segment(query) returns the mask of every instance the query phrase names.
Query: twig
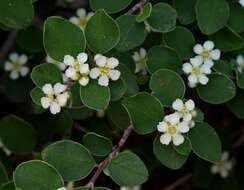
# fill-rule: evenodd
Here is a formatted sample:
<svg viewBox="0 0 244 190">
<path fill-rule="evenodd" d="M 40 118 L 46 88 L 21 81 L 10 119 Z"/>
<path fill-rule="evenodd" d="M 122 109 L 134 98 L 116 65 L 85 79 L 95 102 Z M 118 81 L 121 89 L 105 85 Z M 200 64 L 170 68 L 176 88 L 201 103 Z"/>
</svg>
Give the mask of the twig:
<svg viewBox="0 0 244 190">
<path fill-rule="evenodd" d="M 187 174 L 176 181 L 163 189 L 164 190 L 172 190 L 178 187 L 183 184 L 187 181 L 191 179 L 192 178 L 192 174 L 190 173 Z"/>
<path fill-rule="evenodd" d="M 80 132 L 87 133 L 91 132 L 89 130 L 81 126 L 77 123 L 75 123 L 74 122 L 73 127 L 79 131 Z"/>
<path fill-rule="evenodd" d="M 119 152 L 127 140 L 129 136 L 133 130 L 133 128 L 131 124 L 124 132 L 124 133 L 118 144 L 114 147 L 112 152 L 108 155 L 104 161 L 100 163 L 97 170 L 89 182 L 86 186 L 90 188 L 94 186 L 94 184 L 101 173 L 106 167 L 111 159 L 119 153 Z"/>
<path fill-rule="evenodd" d="M 137 11 L 137 10 L 141 10 L 144 5 L 146 4 L 147 0 L 140 0 L 136 5 L 129 10 L 126 14 L 130 15 Z"/>
<path fill-rule="evenodd" d="M 10 33 L 5 41 L 2 46 L 0 50 L 0 60 L 5 58 L 6 54 L 7 55 L 11 48 L 14 42 L 16 35 L 18 31 L 18 29 L 13 29 Z"/>
</svg>

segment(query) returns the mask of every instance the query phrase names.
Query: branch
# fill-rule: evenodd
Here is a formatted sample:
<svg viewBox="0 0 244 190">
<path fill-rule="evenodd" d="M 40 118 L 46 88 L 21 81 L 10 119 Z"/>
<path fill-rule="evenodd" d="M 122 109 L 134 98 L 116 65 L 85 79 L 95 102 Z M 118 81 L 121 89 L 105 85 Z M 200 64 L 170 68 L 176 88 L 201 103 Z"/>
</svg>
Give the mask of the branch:
<svg viewBox="0 0 244 190">
<path fill-rule="evenodd" d="M 190 173 L 187 174 L 176 181 L 170 185 L 164 188 L 163 190 L 172 190 L 180 186 L 186 182 L 187 181 L 191 179 L 192 178 L 192 174 Z"/>
<path fill-rule="evenodd" d="M 138 9 L 141 10 L 145 4 L 146 4 L 147 0 L 140 0 L 136 5 L 129 10 L 126 14 L 130 15 L 137 11 Z"/>
<path fill-rule="evenodd" d="M 10 33 L 5 41 L 2 46 L 0 50 L 0 60 L 5 58 L 6 54 L 7 55 L 11 48 L 14 42 L 16 35 L 18 31 L 18 29 L 13 29 Z"/>
<path fill-rule="evenodd" d="M 104 161 L 100 163 L 97 170 L 94 175 L 91 179 L 87 185 L 87 187 L 91 188 L 92 186 L 93 188 L 94 184 L 101 173 L 106 167 L 112 158 L 117 155 L 127 140 L 129 136 L 133 130 L 133 128 L 131 124 L 124 132 L 124 133 L 118 144 L 114 147 L 112 152 L 106 157 Z"/>
<path fill-rule="evenodd" d="M 77 123 L 74 123 L 73 126 L 74 128 L 80 132 L 86 133 L 84 134 L 91 132 L 89 130 L 81 126 Z"/>
</svg>

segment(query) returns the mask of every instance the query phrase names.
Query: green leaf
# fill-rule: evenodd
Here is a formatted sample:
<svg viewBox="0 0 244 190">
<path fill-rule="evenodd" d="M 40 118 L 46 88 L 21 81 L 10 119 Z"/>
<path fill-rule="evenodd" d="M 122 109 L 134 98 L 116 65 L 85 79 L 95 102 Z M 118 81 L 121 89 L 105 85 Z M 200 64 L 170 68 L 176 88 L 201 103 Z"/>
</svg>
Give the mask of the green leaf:
<svg viewBox="0 0 244 190">
<path fill-rule="evenodd" d="M 90 132 L 83 136 L 83 143 L 90 151 L 93 155 L 98 156 L 105 156 L 111 152 L 112 150 L 113 145 L 111 140 L 108 138 L 97 134 L 92 132 Z"/>
<path fill-rule="evenodd" d="M 195 9 L 196 1 L 198 0 L 174 0 L 173 2 L 174 6 L 177 11 L 178 15 L 178 18 L 181 24 L 185 25 L 193 23 L 196 19 L 195 13 Z"/>
<path fill-rule="evenodd" d="M 213 163 L 217 163 L 220 162 L 221 158 L 221 144 L 220 139 L 217 134 L 215 130 L 211 126 L 206 123 L 203 123 L 197 122 L 194 128 L 192 128 L 188 134 L 188 136 L 191 142 L 193 151 L 196 155 L 205 160 L 209 161 Z"/>
<path fill-rule="evenodd" d="M 33 88 L 33 84 L 30 78 L 28 77 L 24 77 L 26 78 L 20 78 L 17 80 L 8 79 L 5 81 L 4 92 L 5 95 L 10 102 L 16 103 L 20 103 L 25 102 L 28 100 L 29 100 L 29 94 L 32 88 Z M 17 94 L 19 95 L 16 95 Z"/>
<path fill-rule="evenodd" d="M 202 85 L 197 88 L 197 92 L 200 98 L 206 102 L 213 104 L 220 104 L 228 101 L 234 97 L 236 92 L 236 88 L 235 85 L 232 80 L 231 80 L 226 76 L 223 74 L 218 73 L 214 73 L 209 75 L 208 74 L 209 81 L 207 85 Z"/>
<path fill-rule="evenodd" d="M 141 45 L 144 41 L 146 37 L 146 35 L 145 24 L 136 22 L 136 16 L 134 15 L 122 15 L 116 20 L 118 23 L 120 30 L 120 40 L 116 47 L 117 50 L 121 52 L 125 52 L 135 48 Z"/>
<path fill-rule="evenodd" d="M 244 119 L 244 108 L 243 110 L 244 104 L 244 90 L 238 88 L 237 91 L 236 95 L 232 100 L 227 103 L 228 108 L 232 111 L 231 112 L 235 114 L 235 116 L 239 118 L 240 119 Z"/>
<path fill-rule="evenodd" d="M 1 161 L 0 162 L 0 186 L 8 181 L 9 179 L 8 180 L 8 175 L 4 165 L 3 165 Z"/>
<path fill-rule="evenodd" d="M 185 90 L 185 85 L 183 79 L 178 74 L 173 71 L 166 69 L 161 69 L 152 74 L 150 82 L 150 88 L 153 92 L 153 95 L 159 99 L 163 105 L 168 106 L 170 106 L 177 98 L 181 98 L 184 96 Z M 172 84 L 174 84 L 174 88 L 172 88 Z"/>
<path fill-rule="evenodd" d="M 214 70 L 220 73 L 224 74 L 229 77 L 232 77 L 233 75 L 231 65 L 231 63 L 225 60 L 217 60 L 219 61 L 215 61 L 214 66 L 213 65 Z"/>
<path fill-rule="evenodd" d="M 164 35 L 164 39 L 167 45 L 170 47 L 175 49 L 182 60 L 188 59 L 192 57 L 193 55 L 193 48 L 195 44 L 195 39 L 191 31 L 186 28 L 182 27 L 176 27 L 176 29 L 171 32 L 167 33 Z"/>
<path fill-rule="evenodd" d="M 4 145 L 11 151 L 17 154 L 28 154 L 32 152 L 36 145 L 37 139 L 36 131 L 34 130 L 30 124 L 23 120 L 13 115 L 11 115 L 4 117 L 0 122 L 0 138 L 1 138 Z"/>
<path fill-rule="evenodd" d="M 241 72 L 236 71 L 236 73 L 237 79 L 236 77 L 237 82 L 237 86 L 242 89 L 244 89 L 244 73 L 239 73 Z"/>
<path fill-rule="evenodd" d="M 121 78 L 125 83 L 127 87 L 127 90 L 125 94 L 126 96 L 130 96 L 136 94 L 139 90 L 138 84 L 137 84 L 135 75 L 133 74 L 127 66 L 123 64 L 119 64 L 118 69 L 120 70 L 121 74 Z"/>
<path fill-rule="evenodd" d="M 178 146 L 173 146 L 173 147 L 177 153 L 178 153 L 184 156 L 188 156 L 190 153 L 192 149 L 192 146 L 190 141 L 188 137 L 184 137 L 185 139 L 184 143 Z"/>
<path fill-rule="evenodd" d="M 133 0 L 115 0 L 117 1 L 111 0 L 106 0 L 106 2 L 104 2 L 100 0 L 90 0 L 90 5 L 93 10 L 96 11 L 100 9 L 104 9 L 107 12 L 111 14 L 116 13 L 121 11 L 127 7 L 129 6 L 132 1 Z"/>
<path fill-rule="evenodd" d="M 45 21 L 44 30 L 44 47 L 48 55 L 54 59 L 61 62 L 63 61 L 65 55 L 70 55 L 74 57 L 75 57 L 80 53 L 84 51 L 86 44 L 84 35 L 81 29 L 77 26 L 67 20 L 64 19 L 59 17 L 50 17 Z"/>
<path fill-rule="evenodd" d="M 141 184 L 145 182 L 148 178 L 148 172 L 146 167 L 142 161 L 136 154 L 129 152 L 122 152 L 115 157 L 111 160 L 107 167 L 111 177 L 113 180 L 115 182 L 121 186 L 136 186 Z"/>
<path fill-rule="evenodd" d="M 20 47 L 27 52 L 34 53 L 42 52 L 44 50 L 43 47 L 43 34 L 41 29 L 37 27 L 33 26 L 31 26 L 24 30 L 20 30 L 17 35 L 16 40 L 19 47 Z"/>
<path fill-rule="evenodd" d="M 110 102 L 110 103 L 107 109 L 107 115 L 111 122 L 117 127 L 122 130 L 127 129 L 130 124 L 130 119 L 127 111 L 124 107 L 120 102 Z"/>
<path fill-rule="evenodd" d="M 99 85 L 97 80 L 94 80 L 90 81 L 89 85 L 85 86 L 86 87 L 81 86 L 80 90 L 80 94 L 81 100 L 85 106 L 86 106 L 91 109 L 98 110 L 102 110 L 106 109 L 109 103 L 110 99 L 110 91 L 108 87 L 102 86 Z"/>
<path fill-rule="evenodd" d="M 136 21 L 140 23 L 145 21 L 146 19 L 150 17 L 152 9 L 152 5 L 149 1 L 143 8 L 142 12 L 141 13 L 141 14 L 136 17 Z"/>
<path fill-rule="evenodd" d="M 89 49 L 91 50 L 95 53 L 106 53 L 118 44 L 120 37 L 120 32 L 119 27 L 115 20 L 111 17 L 103 10 L 98 10 L 89 20 L 86 26 L 85 30 L 85 34 Z"/>
<path fill-rule="evenodd" d="M 150 49 L 148 53 L 148 58 L 147 65 L 149 72 L 153 73 L 158 70 L 161 69 L 170 69 L 176 72 L 180 73 L 182 70 L 182 64 L 180 58 L 177 54 L 175 50 L 171 48 L 165 46 L 159 45 L 161 46 L 155 46 Z"/>
<path fill-rule="evenodd" d="M 32 90 L 30 94 L 31 97 L 33 102 L 36 104 L 41 106 L 41 98 L 46 96 L 40 88 L 37 87 L 33 89 Z"/>
<path fill-rule="evenodd" d="M 166 3 L 158 3 L 153 6 L 151 14 L 147 21 L 153 29 L 154 30 L 156 31 L 165 33 L 174 30 L 176 24 L 177 14 L 176 10 Z"/>
<path fill-rule="evenodd" d="M 223 52 L 228 52 L 241 49 L 243 47 L 244 43 L 243 38 L 238 34 L 233 31 L 233 30 L 226 26 L 226 27 L 214 34 L 210 36 L 209 35 L 209 39 L 213 41 L 215 44 L 216 48 L 220 49 Z"/>
<path fill-rule="evenodd" d="M 200 109 L 196 108 L 195 109 L 195 110 L 197 113 L 196 117 L 195 117 L 192 119 L 196 122 L 203 122 L 204 118 L 204 114 Z"/>
<path fill-rule="evenodd" d="M 111 101 L 116 101 L 120 99 L 125 94 L 127 90 L 127 87 L 125 81 L 121 79 L 120 79 L 116 81 L 111 81 L 109 85 L 110 89 L 111 97 Z"/>
<path fill-rule="evenodd" d="M 46 147 L 42 152 L 42 157 L 44 161 L 46 161 L 54 166 L 60 173 L 65 181 L 77 181 L 82 179 L 86 177 L 91 172 L 95 165 L 95 161 L 86 148 L 82 145 L 73 141 L 67 140 L 63 140 L 65 141 L 60 141 L 52 144 Z"/>
<path fill-rule="evenodd" d="M 36 85 L 40 88 L 42 88 L 45 84 L 50 83 L 53 85 L 57 83 L 62 83 L 62 75 L 61 71 L 57 68 L 57 66 L 51 63 L 44 63 L 46 64 L 42 64 L 35 67 L 34 68 L 31 73 L 31 78 Z"/>
<path fill-rule="evenodd" d="M 155 131 L 158 124 L 158 122 L 162 121 L 163 115 L 163 109 L 161 104 L 156 98 L 149 94 L 145 92 L 140 92 L 134 96 L 126 98 L 122 101 L 123 106 L 124 105 L 128 112 L 130 116 L 131 121 L 136 132 L 140 134 L 147 134 L 152 132 Z"/>
<path fill-rule="evenodd" d="M 72 108 L 82 108 L 80 107 L 84 106 L 81 100 L 80 93 L 80 86 L 82 86 L 78 83 L 80 82 L 76 82 L 75 84 L 70 87 L 71 96 L 72 100 Z"/>
<path fill-rule="evenodd" d="M 226 25 L 228 21 L 229 15 L 229 8 L 228 4 L 226 0 L 197 0 L 196 7 L 196 15 L 198 23 L 198 25 L 203 34 L 205 34 L 209 35 L 214 33 L 218 31 Z"/>
<path fill-rule="evenodd" d="M 187 156 L 185 156 L 181 154 L 177 153 L 172 144 L 172 143 L 169 145 L 165 145 L 161 144 L 160 139 L 160 135 L 158 135 L 155 139 L 154 141 L 153 148 L 154 153 L 156 157 L 161 163 L 162 164 L 167 167 L 171 169 L 177 169 L 181 168 L 187 159 Z"/>
<path fill-rule="evenodd" d="M 54 167 L 45 162 L 37 160 L 33 160 L 31 161 L 25 162 L 19 165 L 14 172 L 14 176 L 13 177 L 16 188 L 19 188 L 25 190 L 52 190 L 64 187 L 64 183 L 62 178 L 61 176 Z"/>
<path fill-rule="evenodd" d="M 15 190 L 15 187 L 14 182 L 10 181 L 11 182 L 4 183 L 4 184 L 0 186 L 0 190 Z"/>
<path fill-rule="evenodd" d="M 0 3 L 0 22 L 5 25 L 9 27 L 18 28 L 25 28 L 29 25 L 30 25 L 34 15 L 34 11 L 31 0 L 20 0 L 22 1 L 14 0 L 2 0 Z"/>
<path fill-rule="evenodd" d="M 244 10 L 242 6 L 238 4 L 230 4 L 230 15 L 228 23 L 228 26 L 234 30 L 235 32 L 239 32 L 238 33 L 243 31 L 244 30 L 244 26 L 242 20 L 244 20 Z"/>
</svg>

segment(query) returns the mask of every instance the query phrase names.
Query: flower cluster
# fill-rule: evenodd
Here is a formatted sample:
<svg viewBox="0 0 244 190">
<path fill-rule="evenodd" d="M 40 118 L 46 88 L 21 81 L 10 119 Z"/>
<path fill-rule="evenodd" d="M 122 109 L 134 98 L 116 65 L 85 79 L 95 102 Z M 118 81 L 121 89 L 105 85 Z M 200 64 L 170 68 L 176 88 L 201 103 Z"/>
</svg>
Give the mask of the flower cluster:
<svg viewBox="0 0 244 190">
<path fill-rule="evenodd" d="M 239 73 L 242 73 L 244 68 L 244 57 L 242 55 L 238 55 L 237 60 L 236 58 L 237 65 L 237 69 Z"/>
<path fill-rule="evenodd" d="M 145 49 L 144 48 L 140 48 L 140 50 L 138 53 L 137 51 L 135 52 L 134 53 L 132 57 L 135 62 L 136 66 L 135 69 L 135 73 L 143 72 L 141 73 L 145 74 L 147 73 L 146 66 L 146 54 L 147 54 Z"/>
<path fill-rule="evenodd" d="M 96 65 L 96 67 L 92 68 L 90 72 L 90 77 L 93 79 L 98 79 L 98 84 L 102 86 L 108 86 L 109 84 L 109 79 L 111 79 L 113 81 L 115 81 L 119 79 L 120 75 L 120 71 L 116 69 L 115 68 L 119 65 L 119 61 L 115 58 L 114 57 L 108 58 L 100 54 L 96 54 L 94 58 Z"/>
<path fill-rule="evenodd" d="M 20 75 L 21 76 L 24 77 L 29 73 L 29 69 L 26 65 L 25 67 L 26 62 L 27 64 L 28 58 L 25 54 L 19 55 L 16 53 L 11 53 L 9 56 L 9 61 L 6 61 L 5 64 L 4 69 L 5 67 L 5 71 L 9 71 L 10 73 L 9 77 L 14 80 L 18 79 Z"/>
<path fill-rule="evenodd" d="M 75 16 L 70 18 L 69 21 L 78 26 L 79 26 L 83 31 L 88 21 L 94 14 L 93 12 L 88 12 L 90 13 L 86 14 L 86 10 L 82 8 L 79 9 L 78 8 L 76 12 L 77 16 L 76 18 Z"/>
<path fill-rule="evenodd" d="M 165 145 L 169 145 L 171 141 L 172 141 L 175 146 L 177 146 L 184 143 L 184 138 L 183 134 L 187 133 L 195 124 L 192 118 L 196 116 L 195 105 L 193 101 L 194 100 L 188 100 L 184 104 L 182 100 L 178 99 L 177 99 L 173 102 L 172 106 L 175 111 L 174 113 L 167 115 L 164 117 L 163 121 L 159 122 L 158 126 L 157 127 L 158 131 L 163 133 L 160 138 L 160 142 Z"/>
<path fill-rule="evenodd" d="M 85 86 L 89 83 L 89 72 L 90 74 L 89 64 L 86 63 L 88 59 L 88 55 L 85 53 L 80 53 L 79 55 L 78 53 L 77 59 L 73 59 L 75 58 L 67 54 L 64 58 L 64 64 L 68 67 L 66 71 L 65 70 L 65 75 L 69 78 L 75 81 L 79 80 L 80 85 Z"/>
<path fill-rule="evenodd" d="M 10 156 L 12 152 L 7 148 L 6 148 L 2 142 L 1 138 L 0 141 L 0 149 L 1 149 L 5 152 L 7 156 Z"/>
<path fill-rule="evenodd" d="M 244 8 L 244 0 L 239 0 L 240 5 Z"/>
<path fill-rule="evenodd" d="M 41 98 L 41 104 L 44 109 L 48 109 L 50 106 L 50 111 L 52 114 L 56 114 L 60 112 L 61 111 L 61 107 L 64 107 L 67 103 L 69 97 L 69 93 L 66 91 L 67 87 L 67 86 L 60 83 L 56 83 L 53 88 L 51 84 L 45 84 L 42 88 L 42 90 L 46 96 Z"/>
<path fill-rule="evenodd" d="M 197 44 L 193 47 L 194 52 L 198 55 L 193 58 L 191 58 L 189 62 L 183 64 L 183 71 L 187 76 L 188 74 L 188 78 L 189 84 L 188 82 L 189 87 L 193 88 L 197 86 L 198 83 L 205 85 L 207 84 L 209 80 L 207 76 L 207 75 L 212 73 L 211 69 L 213 66 L 215 61 L 220 59 L 220 54 L 221 54 L 220 50 L 216 49 L 214 49 L 214 43 L 211 41 L 206 41 L 203 45 Z"/>
<path fill-rule="evenodd" d="M 231 170 L 233 166 L 232 160 L 229 159 L 229 153 L 227 152 L 223 152 L 222 155 L 221 161 L 215 165 L 214 164 L 211 168 L 211 172 L 214 174 L 218 174 L 219 173 L 222 178 L 224 178 L 228 177 L 229 173 Z"/>
</svg>

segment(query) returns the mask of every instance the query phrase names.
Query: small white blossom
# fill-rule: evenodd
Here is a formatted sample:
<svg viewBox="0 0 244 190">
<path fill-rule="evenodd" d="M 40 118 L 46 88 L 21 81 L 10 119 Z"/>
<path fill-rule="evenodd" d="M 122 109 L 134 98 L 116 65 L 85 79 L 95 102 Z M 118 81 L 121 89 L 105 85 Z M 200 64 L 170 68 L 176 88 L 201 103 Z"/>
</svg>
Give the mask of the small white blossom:
<svg viewBox="0 0 244 190">
<path fill-rule="evenodd" d="M 244 0 L 239 0 L 240 5 L 244 8 Z"/>
<path fill-rule="evenodd" d="M 120 190 L 141 190 L 141 187 L 139 186 L 136 186 L 132 187 L 121 187 Z"/>
<path fill-rule="evenodd" d="M 220 59 L 220 57 L 221 53 L 219 49 L 214 49 L 214 43 L 211 41 L 206 41 L 203 45 L 203 46 L 199 44 L 196 44 L 193 49 L 194 52 L 203 58 L 203 60 L 204 64 L 209 65 L 211 68 L 214 64 L 213 60 L 215 60 L 215 61 Z"/>
<path fill-rule="evenodd" d="M 61 188 L 56 189 L 58 190 L 67 190 L 67 188 L 65 187 L 61 187 Z"/>
<path fill-rule="evenodd" d="M 79 9 L 77 9 L 76 14 L 77 16 L 72 17 L 68 20 L 71 20 L 69 21 L 76 25 L 80 27 L 83 31 L 88 21 L 94 14 L 93 12 L 90 12 L 87 14 L 85 9 L 81 8 Z"/>
<path fill-rule="evenodd" d="M 189 100 L 184 103 L 183 102 L 181 99 L 177 99 L 173 102 L 172 107 L 173 109 L 179 113 L 180 113 L 184 121 L 191 121 L 193 117 L 195 117 L 196 116 L 195 105 L 194 101 L 190 99 L 191 100 Z M 194 126 L 194 121 L 193 123 L 190 124 Z"/>
<path fill-rule="evenodd" d="M 160 142 L 165 145 L 169 145 L 169 144 L 172 140 L 175 146 L 181 145 L 180 144 L 184 143 L 184 137 L 185 136 L 181 135 L 188 132 L 190 128 L 189 123 L 188 121 L 180 121 L 181 116 L 182 115 L 176 112 L 175 113 L 165 116 L 163 121 L 158 123 L 157 127 L 158 131 L 163 133 L 165 133 L 160 136 Z"/>
<path fill-rule="evenodd" d="M 42 90 L 46 96 L 41 98 L 41 104 L 44 109 L 48 109 L 50 106 L 50 112 L 53 114 L 59 113 L 61 111 L 61 107 L 64 107 L 67 103 L 69 96 L 68 92 L 66 91 L 67 87 L 67 86 L 60 83 L 56 83 L 53 88 L 51 84 L 45 84 L 42 88 Z"/>
<path fill-rule="evenodd" d="M 4 67 L 5 71 L 9 71 L 10 73 L 10 75 L 9 75 L 12 80 L 15 80 L 19 78 L 19 76 L 25 77 L 29 72 L 29 69 L 26 65 L 25 67 L 26 62 L 27 64 L 28 58 L 25 54 L 19 55 L 16 53 L 11 53 L 9 56 L 9 61 L 6 61 Z"/>
<path fill-rule="evenodd" d="M 115 69 L 119 64 L 119 61 L 115 58 L 114 57 L 108 58 L 100 54 L 96 54 L 98 55 L 95 55 L 94 59 L 96 63 L 97 67 L 92 68 L 90 72 L 90 77 L 93 79 L 97 79 L 98 77 L 98 84 L 102 86 L 108 86 L 109 84 L 109 79 L 113 80 L 114 81 L 118 80 L 120 76 L 120 71 Z"/>
<path fill-rule="evenodd" d="M 64 58 L 64 64 L 68 66 L 67 70 L 65 72 L 66 77 L 71 79 L 75 81 L 78 80 L 80 84 L 80 85 L 85 86 L 89 83 L 89 76 L 88 78 L 90 71 L 89 66 L 86 62 L 88 59 L 88 55 L 85 53 L 80 53 L 79 55 L 78 53 L 77 59 L 75 59 L 71 56 L 70 55 L 66 55 Z"/>
<path fill-rule="evenodd" d="M 237 69 L 239 73 L 242 73 L 244 68 L 244 57 L 242 55 L 238 55 L 237 60 L 236 58 L 237 65 Z"/>
<path fill-rule="evenodd" d="M 211 64 L 205 63 L 203 63 L 203 60 L 201 56 L 197 56 L 195 57 L 190 59 L 190 63 L 184 63 L 182 69 L 185 74 L 188 75 L 189 86 L 192 88 L 196 87 L 198 83 L 203 84 L 201 85 L 205 85 L 207 84 L 209 79 L 208 78 L 206 75 L 211 74 Z"/>
<path fill-rule="evenodd" d="M 0 141 L 0 149 L 2 149 L 8 157 L 9 156 L 10 156 L 12 152 L 7 148 L 6 148 L 2 142 L 1 138 Z"/>
<path fill-rule="evenodd" d="M 140 48 L 140 50 L 138 53 L 137 51 L 135 52 L 134 53 L 132 57 L 135 62 L 136 66 L 135 69 L 135 73 L 143 72 L 141 73 L 145 74 L 147 73 L 146 66 L 146 50 L 144 48 Z"/>
<path fill-rule="evenodd" d="M 221 161 L 215 165 L 214 164 L 211 168 L 211 172 L 214 174 L 218 174 L 219 173 L 222 178 L 224 178 L 228 177 L 229 174 L 233 166 L 232 160 L 229 159 L 229 153 L 227 152 L 223 152 L 222 155 Z"/>
<path fill-rule="evenodd" d="M 49 63 L 55 64 L 61 71 L 64 71 L 66 69 L 66 65 L 63 63 L 55 60 L 48 56 L 46 58 L 46 62 Z"/>
</svg>

